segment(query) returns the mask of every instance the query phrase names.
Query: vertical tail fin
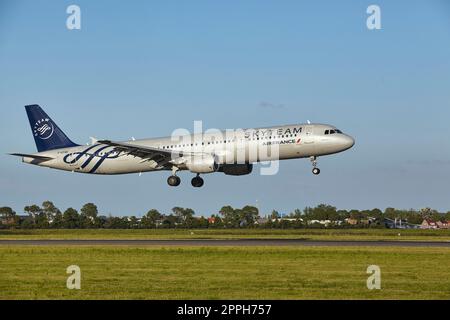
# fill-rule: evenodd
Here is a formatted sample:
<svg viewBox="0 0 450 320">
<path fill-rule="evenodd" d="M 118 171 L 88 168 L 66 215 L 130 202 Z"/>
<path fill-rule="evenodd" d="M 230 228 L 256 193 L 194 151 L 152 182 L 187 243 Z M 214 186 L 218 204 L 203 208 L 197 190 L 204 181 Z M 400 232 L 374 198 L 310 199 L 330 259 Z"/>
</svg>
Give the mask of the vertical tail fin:
<svg viewBox="0 0 450 320">
<path fill-rule="evenodd" d="M 31 128 L 35 141 L 38 151 L 41 152 L 49 150 L 61 148 L 72 147 L 77 146 L 77 144 L 73 143 L 63 132 L 56 124 L 43 110 L 39 105 L 27 105 L 25 107 L 28 117 Z"/>
</svg>

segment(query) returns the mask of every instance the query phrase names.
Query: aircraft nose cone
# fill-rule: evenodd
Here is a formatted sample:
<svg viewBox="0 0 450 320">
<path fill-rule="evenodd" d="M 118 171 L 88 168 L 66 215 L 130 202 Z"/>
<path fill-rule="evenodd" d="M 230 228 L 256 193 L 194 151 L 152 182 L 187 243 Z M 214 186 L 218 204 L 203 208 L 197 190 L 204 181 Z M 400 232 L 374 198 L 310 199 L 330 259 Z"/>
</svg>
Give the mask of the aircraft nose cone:
<svg viewBox="0 0 450 320">
<path fill-rule="evenodd" d="M 346 135 L 347 136 L 342 137 L 342 141 L 341 143 L 344 150 L 349 149 L 354 146 L 355 142 L 354 138 Z"/>
</svg>

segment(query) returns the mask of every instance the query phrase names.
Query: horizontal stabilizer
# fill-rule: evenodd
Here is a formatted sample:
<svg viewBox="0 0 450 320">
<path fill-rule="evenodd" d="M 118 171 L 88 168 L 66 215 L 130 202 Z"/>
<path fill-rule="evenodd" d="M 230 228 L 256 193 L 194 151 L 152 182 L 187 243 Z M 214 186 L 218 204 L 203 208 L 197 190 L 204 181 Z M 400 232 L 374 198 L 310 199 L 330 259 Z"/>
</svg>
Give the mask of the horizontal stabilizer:
<svg viewBox="0 0 450 320">
<path fill-rule="evenodd" d="M 36 159 L 36 160 L 47 161 L 54 159 L 55 158 L 50 157 L 37 155 L 29 154 L 15 153 L 11 153 L 10 155 L 22 157 L 26 157 Z"/>
</svg>

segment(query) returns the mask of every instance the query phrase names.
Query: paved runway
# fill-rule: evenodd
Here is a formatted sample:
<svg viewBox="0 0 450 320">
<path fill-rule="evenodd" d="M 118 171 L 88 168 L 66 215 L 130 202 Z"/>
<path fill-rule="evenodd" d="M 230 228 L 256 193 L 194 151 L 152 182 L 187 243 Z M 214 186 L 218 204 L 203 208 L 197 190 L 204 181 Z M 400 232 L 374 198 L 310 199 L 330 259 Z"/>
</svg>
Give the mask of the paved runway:
<svg viewBox="0 0 450 320">
<path fill-rule="evenodd" d="M 209 240 L 199 239 L 197 240 L 0 240 L 0 246 L 11 245 L 27 245 L 38 246 L 42 245 L 51 246 L 78 246 L 82 245 L 89 246 L 95 245 L 102 246 L 319 246 L 324 247 L 347 246 L 351 247 L 358 246 L 381 247 L 446 247 L 450 248 L 450 241 L 431 242 L 425 241 L 326 241 L 295 239 L 246 239 L 224 240 Z"/>
</svg>

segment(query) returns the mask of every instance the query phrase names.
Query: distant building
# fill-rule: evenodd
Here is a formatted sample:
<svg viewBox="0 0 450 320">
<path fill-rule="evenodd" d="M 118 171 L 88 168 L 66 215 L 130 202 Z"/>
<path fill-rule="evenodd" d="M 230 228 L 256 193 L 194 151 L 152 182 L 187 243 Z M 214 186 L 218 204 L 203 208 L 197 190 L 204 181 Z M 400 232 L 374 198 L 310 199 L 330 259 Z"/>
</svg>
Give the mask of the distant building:
<svg viewBox="0 0 450 320">
<path fill-rule="evenodd" d="M 417 229 L 421 228 L 421 225 L 413 224 L 404 219 L 393 219 L 385 218 L 384 221 L 384 223 L 387 228 L 396 229 Z"/>
<path fill-rule="evenodd" d="M 272 219 L 272 222 L 274 222 L 278 220 L 279 221 L 283 221 L 296 222 L 297 220 L 302 221 L 304 221 L 300 218 L 291 218 L 285 217 L 287 218 L 282 217 L 277 219 Z"/>
<path fill-rule="evenodd" d="M 433 221 L 430 219 L 424 219 L 421 225 L 421 228 L 424 229 L 437 229 L 437 224 Z"/>
<path fill-rule="evenodd" d="M 345 219 L 345 222 L 351 225 L 355 225 L 358 224 L 358 220 L 353 218 L 349 218 Z"/>
<path fill-rule="evenodd" d="M 208 223 L 210 224 L 214 224 L 216 222 L 216 218 L 214 217 L 208 217 Z"/>
<path fill-rule="evenodd" d="M 421 225 L 420 224 L 421 229 L 449 229 L 450 227 L 450 221 L 443 221 L 445 222 L 439 221 L 434 221 L 430 219 L 424 219 Z"/>
<path fill-rule="evenodd" d="M 268 218 L 264 218 L 260 217 L 255 220 L 255 224 L 259 225 L 263 225 L 267 223 L 269 220 Z"/>
<path fill-rule="evenodd" d="M 10 214 L 9 214 L 2 212 L 4 213 L 0 213 L 0 225 L 12 225 L 21 217 L 13 213 L 12 217 Z"/>
<path fill-rule="evenodd" d="M 9 225 L 14 224 L 15 220 L 14 217 L 8 217 L 4 215 L 0 215 L 0 224 L 3 225 Z"/>
<path fill-rule="evenodd" d="M 449 229 L 450 227 L 450 221 L 437 221 L 436 223 L 438 227 L 438 228 L 443 229 Z"/>
<path fill-rule="evenodd" d="M 309 225 L 314 224 L 320 224 L 326 226 L 327 226 L 333 222 L 330 220 L 309 220 L 308 223 Z"/>
</svg>

